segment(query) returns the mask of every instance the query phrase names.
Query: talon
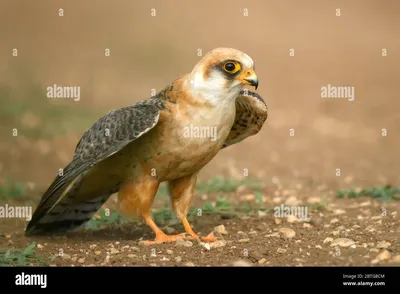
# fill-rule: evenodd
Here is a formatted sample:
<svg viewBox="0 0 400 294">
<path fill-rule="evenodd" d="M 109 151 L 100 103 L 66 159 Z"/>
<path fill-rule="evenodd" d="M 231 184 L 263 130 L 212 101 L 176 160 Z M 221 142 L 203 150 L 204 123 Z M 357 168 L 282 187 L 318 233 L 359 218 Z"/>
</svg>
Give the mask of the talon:
<svg viewBox="0 0 400 294">
<path fill-rule="evenodd" d="M 204 237 L 201 237 L 201 240 L 208 243 L 216 242 L 217 240 L 217 239 L 212 231 L 211 233 Z"/>
<path fill-rule="evenodd" d="M 184 239 L 186 234 L 185 233 L 174 235 L 167 235 L 164 233 L 158 233 L 156 236 L 155 240 L 148 240 L 141 242 L 146 246 L 150 246 L 158 244 L 169 243 L 177 241 L 179 239 Z"/>
</svg>

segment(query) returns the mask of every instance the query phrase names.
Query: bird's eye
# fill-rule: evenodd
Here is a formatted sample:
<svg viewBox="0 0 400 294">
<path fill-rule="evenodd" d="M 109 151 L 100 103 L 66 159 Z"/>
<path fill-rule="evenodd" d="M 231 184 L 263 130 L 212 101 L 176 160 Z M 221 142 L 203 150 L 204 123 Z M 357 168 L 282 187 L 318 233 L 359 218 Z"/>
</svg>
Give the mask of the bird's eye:
<svg viewBox="0 0 400 294">
<path fill-rule="evenodd" d="M 233 74 L 239 71 L 240 69 L 240 65 L 237 63 L 231 62 L 227 62 L 223 65 L 223 69 L 227 72 L 231 74 Z"/>
</svg>

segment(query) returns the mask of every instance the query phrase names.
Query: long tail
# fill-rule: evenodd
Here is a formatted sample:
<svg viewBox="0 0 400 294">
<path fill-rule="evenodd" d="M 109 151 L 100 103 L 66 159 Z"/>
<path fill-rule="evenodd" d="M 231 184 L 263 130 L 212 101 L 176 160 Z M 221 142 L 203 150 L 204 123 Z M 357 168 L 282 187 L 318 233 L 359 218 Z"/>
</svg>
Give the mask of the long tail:
<svg viewBox="0 0 400 294">
<path fill-rule="evenodd" d="M 44 213 L 41 213 L 41 217 L 32 218 L 26 229 L 25 234 L 27 236 L 40 235 L 63 234 L 77 230 L 84 224 L 91 219 L 93 215 L 94 215 L 113 193 L 118 191 L 119 187 L 110 190 L 97 197 L 86 200 L 77 201 L 77 197 L 75 197 L 79 190 L 84 178 L 84 173 L 75 180 L 68 191 L 63 198 L 48 211 Z"/>
</svg>

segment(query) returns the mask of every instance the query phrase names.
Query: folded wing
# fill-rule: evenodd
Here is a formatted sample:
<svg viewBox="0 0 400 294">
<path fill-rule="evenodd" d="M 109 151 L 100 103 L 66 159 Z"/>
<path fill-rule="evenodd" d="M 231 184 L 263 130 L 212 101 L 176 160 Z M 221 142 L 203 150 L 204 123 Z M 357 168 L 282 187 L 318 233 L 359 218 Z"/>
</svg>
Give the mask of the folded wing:
<svg viewBox="0 0 400 294">
<path fill-rule="evenodd" d="M 242 141 L 248 137 L 257 134 L 261 129 L 268 116 L 268 108 L 263 99 L 256 93 L 246 90 L 242 90 L 236 100 L 236 115 L 235 120 L 230 133 L 222 147 L 222 149 Z"/>
</svg>

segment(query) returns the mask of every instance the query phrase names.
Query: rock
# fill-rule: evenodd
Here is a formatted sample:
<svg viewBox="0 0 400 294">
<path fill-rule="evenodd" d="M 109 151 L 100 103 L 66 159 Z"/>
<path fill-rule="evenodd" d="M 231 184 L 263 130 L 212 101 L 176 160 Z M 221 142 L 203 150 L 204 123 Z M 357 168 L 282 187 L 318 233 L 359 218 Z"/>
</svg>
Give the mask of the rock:
<svg viewBox="0 0 400 294">
<path fill-rule="evenodd" d="M 224 240 L 219 240 L 211 243 L 207 243 L 212 249 L 219 248 L 226 246 L 227 242 Z"/>
<path fill-rule="evenodd" d="M 335 224 L 335 223 L 339 222 L 339 219 L 335 218 L 330 221 L 331 224 Z"/>
<path fill-rule="evenodd" d="M 173 251 L 169 249 L 167 249 L 166 252 L 168 255 L 172 255 L 173 253 Z"/>
<path fill-rule="evenodd" d="M 261 260 L 262 258 L 263 260 L 263 255 L 257 251 L 251 251 L 250 253 L 249 251 L 249 255 L 252 259 L 253 258 L 257 261 Z"/>
<path fill-rule="evenodd" d="M 79 263 L 83 264 L 85 261 L 85 259 L 84 258 L 80 258 L 79 260 L 78 258 L 78 263 Z"/>
<path fill-rule="evenodd" d="M 339 215 L 347 213 L 346 212 L 346 211 L 342 209 L 336 209 L 332 212 L 336 215 Z"/>
<path fill-rule="evenodd" d="M 210 243 L 201 243 L 202 247 L 203 247 L 207 250 L 210 250 L 211 248 L 211 247 Z"/>
<path fill-rule="evenodd" d="M 249 232 L 249 235 L 253 237 L 259 234 L 255 231 L 253 230 Z"/>
<path fill-rule="evenodd" d="M 309 197 L 307 200 L 308 203 L 311 204 L 319 204 L 321 202 L 321 198 L 316 196 L 312 197 Z"/>
<path fill-rule="evenodd" d="M 377 255 L 375 259 L 370 262 L 373 264 L 374 264 L 378 263 L 382 261 L 389 260 L 391 257 L 391 253 L 389 251 L 385 250 L 383 251 Z"/>
<path fill-rule="evenodd" d="M 371 205 L 371 201 L 366 201 L 361 203 L 360 202 L 359 207 L 363 207 L 370 206 Z"/>
<path fill-rule="evenodd" d="M 242 243 L 246 243 L 250 241 L 250 239 L 248 238 L 244 239 L 241 239 L 237 242 Z"/>
<path fill-rule="evenodd" d="M 339 236 L 340 235 L 340 231 L 336 230 L 337 231 L 333 231 L 332 234 L 334 236 Z"/>
<path fill-rule="evenodd" d="M 357 229 L 362 228 L 358 225 L 353 225 L 352 227 L 353 229 Z"/>
<path fill-rule="evenodd" d="M 323 249 L 322 248 L 320 245 L 316 245 L 315 248 L 319 249 Z"/>
<path fill-rule="evenodd" d="M 40 244 L 36 244 L 38 245 L 36 247 L 40 249 L 42 249 L 44 246 Z"/>
<path fill-rule="evenodd" d="M 107 254 L 102 264 L 100 265 L 105 265 L 109 263 L 110 258 L 111 257 Z"/>
<path fill-rule="evenodd" d="M 267 213 L 261 210 L 258 210 L 257 212 L 258 216 L 262 218 L 263 217 L 267 216 Z"/>
<path fill-rule="evenodd" d="M 119 252 L 120 251 L 114 248 L 111 248 L 110 250 L 110 254 L 118 254 Z"/>
<path fill-rule="evenodd" d="M 397 255 L 394 257 L 393 258 L 390 262 L 394 264 L 400 264 L 400 255 Z"/>
<path fill-rule="evenodd" d="M 286 253 L 287 249 L 279 248 L 277 249 L 277 253 L 282 253 L 280 254 Z"/>
<path fill-rule="evenodd" d="M 371 248 L 369 251 L 372 252 L 377 253 L 380 251 L 376 248 Z"/>
<path fill-rule="evenodd" d="M 128 254 L 128 258 L 136 258 L 137 256 L 133 254 Z"/>
<path fill-rule="evenodd" d="M 184 264 L 184 266 L 193 267 L 195 266 L 195 264 L 191 262 L 188 262 Z"/>
<path fill-rule="evenodd" d="M 254 194 L 250 193 L 248 194 L 246 194 L 240 197 L 241 200 L 244 201 L 253 201 L 256 197 Z"/>
<path fill-rule="evenodd" d="M 288 239 L 295 237 L 296 234 L 294 230 L 290 228 L 289 228 L 284 227 L 279 229 L 279 233 L 280 233 L 286 238 L 290 238 Z"/>
<path fill-rule="evenodd" d="M 189 247 L 193 246 L 193 243 L 191 241 L 187 241 L 182 239 L 178 239 L 175 244 L 176 246 L 181 247 Z"/>
<path fill-rule="evenodd" d="M 73 262 L 77 261 L 77 257 L 75 256 L 76 257 L 72 257 L 71 260 Z"/>
<path fill-rule="evenodd" d="M 266 235 L 266 237 L 280 237 L 281 236 L 278 232 L 274 232 L 274 233 Z"/>
<path fill-rule="evenodd" d="M 288 223 L 297 223 L 301 221 L 295 216 L 291 215 L 289 216 L 288 216 L 286 220 L 287 220 Z"/>
<path fill-rule="evenodd" d="M 216 226 L 214 229 L 214 231 L 219 233 L 223 235 L 228 235 L 228 231 L 226 229 L 224 225 L 218 225 L 220 226 Z"/>
<path fill-rule="evenodd" d="M 237 267 L 250 267 L 253 265 L 247 261 L 243 260 L 238 260 L 233 262 L 232 261 L 232 266 Z"/>
<path fill-rule="evenodd" d="M 385 241 L 381 241 L 377 243 L 377 248 L 380 249 L 386 249 L 390 247 L 391 245 L 391 243 Z"/>
<path fill-rule="evenodd" d="M 61 257 L 63 260 L 70 260 L 71 258 L 71 256 L 67 254 L 64 253 Z"/>
<path fill-rule="evenodd" d="M 150 263 L 149 266 L 153 267 L 157 267 L 158 265 L 155 263 Z"/>
<path fill-rule="evenodd" d="M 278 225 L 281 224 L 281 219 L 274 218 L 276 219 L 274 219 L 275 223 L 276 224 Z"/>
<path fill-rule="evenodd" d="M 135 252 L 140 252 L 140 249 L 137 247 L 131 246 L 133 247 L 130 247 L 131 250 Z"/>
<path fill-rule="evenodd" d="M 97 250 L 96 252 L 95 250 L 95 255 L 100 255 L 101 253 L 101 251 Z"/>
<path fill-rule="evenodd" d="M 218 239 L 224 239 L 223 235 L 221 233 L 213 231 L 213 235 Z"/>
<path fill-rule="evenodd" d="M 309 223 L 304 223 L 303 226 L 303 228 L 310 228 L 313 226 Z"/>
<path fill-rule="evenodd" d="M 9 234 L 7 234 L 4 236 L 8 239 L 12 238 L 11 237 L 11 235 Z"/>
<path fill-rule="evenodd" d="M 243 239 L 248 238 L 248 235 L 242 231 L 238 231 L 237 234 L 239 238 Z"/>
<path fill-rule="evenodd" d="M 376 229 L 371 225 L 370 225 L 366 228 L 364 229 L 368 232 L 372 232 L 371 233 L 376 231 Z"/>
<path fill-rule="evenodd" d="M 181 262 L 182 261 L 182 257 L 181 256 L 177 256 L 176 258 L 175 256 L 175 261 L 177 262 Z"/>
<path fill-rule="evenodd" d="M 273 197 L 272 201 L 274 204 L 278 204 L 282 203 L 282 198 L 280 197 Z"/>
<path fill-rule="evenodd" d="M 258 261 L 259 264 L 263 264 L 267 262 L 268 261 L 264 258 L 263 258 L 259 260 Z"/>
<path fill-rule="evenodd" d="M 330 245 L 331 246 L 349 247 L 356 243 L 352 240 L 347 238 L 340 238 L 333 240 Z"/>
<path fill-rule="evenodd" d="M 290 206 L 297 206 L 301 204 L 301 201 L 298 200 L 296 196 L 291 196 L 287 198 L 285 202 L 285 205 Z"/>
</svg>

